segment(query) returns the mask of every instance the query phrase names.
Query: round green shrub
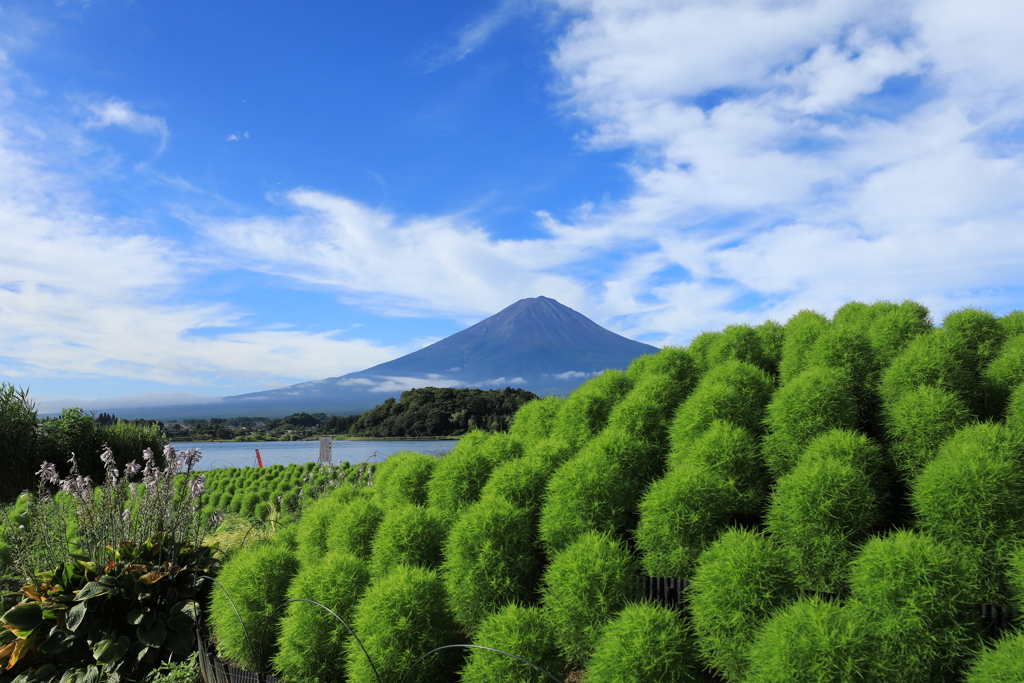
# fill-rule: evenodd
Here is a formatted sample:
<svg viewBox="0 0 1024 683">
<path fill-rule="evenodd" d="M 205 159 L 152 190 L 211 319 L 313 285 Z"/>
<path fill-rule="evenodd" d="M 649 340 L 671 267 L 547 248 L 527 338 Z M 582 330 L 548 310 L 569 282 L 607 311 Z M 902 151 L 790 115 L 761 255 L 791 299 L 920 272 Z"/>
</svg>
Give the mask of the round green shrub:
<svg viewBox="0 0 1024 683">
<path fill-rule="evenodd" d="M 929 332 L 914 337 L 883 373 L 879 386 L 880 395 L 886 409 L 896 404 L 902 396 L 915 390 L 922 385 L 936 386 L 956 394 L 970 406 L 975 395 L 978 383 L 970 369 L 970 358 L 967 349 L 957 340 L 940 329 L 934 329 Z"/>
<path fill-rule="evenodd" d="M 999 602 L 1006 590 L 1001 568 L 1011 548 L 1024 539 L 1024 435 L 997 423 L 980 423 L 963 428 L 943 445 L 935 459 L 930 462 L 913 482 L 910 497 L 919 528 L 952 545 L 968 546 L 976 556 L 985 558 L 981 565 L 991 570 L 984 580 L 989 601 Z"/>
<path fill-rule="evenodd" d="M 1010 603 L 1019 613 L 1024 614 L 1024 545 L 1016 549 L 1010 556 L 1007 569 L 1007 581 L 1009 588 L 1009 593 Z"/>
<path fill-rule="evenodd" d="M 629 539 L 630 531 L 636 526 L 636 506 L 643 489 L 643 481 L 633 468 L 643 452 L 639 444 L 620 432 L 607 430 L 589 443 L 577 456 L 560 466 L 553 474 L 548 482 L 539 518 L 539 533 L 548 554 L 566 547 L 587 530 L 603 530 L 623 540 Z"/>
<path fill-rule="evenodd" d="M 855 400 L 858 407 L 858 415 L 863 419 L 873 417 L 878 409 L 878 399 L 875 387 L 880 369 L 866 332 L 846 327 L 833 327 L 819 335 L 805 357 L 806 366 L 823 366 L 844 369 L 849 373 Z"/>
<path fill-rule="evenodd" d="M 443 584 L 436 572 L 422 567 L 398 564 L 385 575 L 373 581 L 355 607 L 354 629 L 366 652 L 361 649 L 354 638 L 346 646 L 346 666 L 350 683 L 379 683 L 373 667 L 383 683 L 399 683 L 408 669 L 423 655 L 435 648 L 460 642 L 455 623 L 446 609 Z M 433 654 L 418 665 L 408 679 L 420 683 L 449 683 L 456 679 L 456 673 L 463 659 L 462 649 L 452 648 Z"/>
<path fill-rule="evenodd" d="M 370 563 L 370 575 L 375 578 L 383 576 L 399 564 L 416 565 L 431 569 L 439 567 L 442 561 L 442 548 L 448 527 L 435 510 L 411 504 L 388 508 L 373 539 Z"/>
<path fill-rule="evenodd" d="M 606 534 L 593 531 L 583 534 L 572 544 L 553 556 L 545 570 L 543 578 L 542 602 L 553 635 L 562 656 L 571 664 L 583 664 L 592 654 L 605 624 L 614 614 L 639 597 L 639 578 L 634 559 L 626 548 Z"/>
<path fill-rule="evenodd" d="M 488 434 L 486 440 L 478 450 L 496 466 L 522 457 L 525 453 L 525 447 L 522 440 L 508 433 L 494 432 Z"/>
<path fill-rule="evenodd" d="M 1024 630 L 1017 630 L 1006 635 L 995 642 L 993 646 L 984 648 L 972 663 L 966 677 L 966 683 L 1018 683 L 1024 679 Z"/>
<path fill-rule="evenodd" d="M 266 520 L 270 512 L 270 503 L 266 499 L 256 504 L 255 508 L 253 509 L 252 516 L 258 520 Z"/>
<path fill-rule="evenodd" d="M 627 606 L 606 625 L 586 668 L 585 679 L 591 683 L 682 683 L 705 680 L 696 664 L 696 650 L 691 633 L 675 611 L 650 603 L 635 603 Z"/>
<path fill-rule="evenodd" d="M 871 635 L 871 626 L 860 611 L 843 608 L 835 603 L 812 598 L 796 601 L 774 615 L 760 630 L 749 650 L 749 668 L 744 683 L 792 683 L 851 682 L 872 680 L 864 675 L 872 666 L 874 654 L 874 640 Z"/>
<path fill-rule="evenodd" d="M 439 460 L 427 487 L 428 506 L 437 511 L 449 524 L 454 522 L 461 511 L 479 499 L 480 493 L 496 463 L 488 455 L 482 447 L 474 450 L 456 448 Z"/>
<path fill-rule="evenodd" d="M 473 632 L 486 615 L 511 602 L 531 603 L 535 598 L 541 567 L 536 536 L 528 512 L 498 495 L 483 499 L 465 510 L 450 532 L 444 547 L 445 556 L 442 572 L 450 612 L 466 632 Z"/>
<path fill-rule="evenodd" d="M 1006 338 L 1012 337 L 1018 335 L 1024 334 L 1024 310 L 1016 309 L 1005 315 L 999 318 L 998 321 L 1004 332 Z"/>
<path fill-rule="evenodd" d="M 906 481 L 911 481 L 937 454 L 942 443 L 972 420 L 971 414 L 965 403 L 957 394 L 936 386 L 923 385 L 905 394 L 894 404 L 890 406 L 886 416 L 886 426 L 890 440 L 889 451 L 895 466 Z"/>
<path fill-rule="evenodd" d="M 624 373 L 614 370 L 606 370 L 604 373 L 585 382 L 573 391 L 562 406 L 553 435 L 568 444 L 575 451 L 601 431 L 605 426 L 612 409 L 632 388 L 633 380 Z"/>
<path fill-rule="evenodd" d="M 698 645 L 704 661 L 729 681 L 741 681 L 747 669 L 747 653 L 758 631 L 771 614 L 793 601 L 795 584 L 788 558 L 780 547 L 760 533 L 743 529 L 728 529 L 699 556 L 688 591 L 688 601 Z"/>
<path fill-rule="evenodd" d="M 733 483 L 736 497 L 735 511 L 742 514 L 757 514 L 761 512 L 767 496 L 770 482 L 757 439 L 746 429 L 724 420 L 714 420 L 702 435 L 687 447 L 673 450 L 669 456 L 669 467 L 674 468 L 690 463 L 720 475 Z"/>
<path fill-rule="evenodd" d="M 481 623 L 473 640 L 473 644 L 497 649 L 523 658 L 539 666 L 558 678 L 564 678 L 568 673 L 566 665 L 560 656 L 549 625 L 541 608 L 511 603 L 485 618 Z M 541 672 L 522 662 L 502 654 L 474 648 L 470 650 L 460 678 L 461 683 L 546 683 L 551 680 Z"/>
<path fill-rule="evenodd" d="M 527 511 L 532 519 L 536 519 L 540 512 L 544 491 L 556 468 L 536 454 L 503 463 L 493 470 L 481 493 L 481 500 L 496 496 L 502 497 Z"/>
<path fill-rule="evenodd" d="M 984 371 L 984 383 L 988 399 L 991 403 L 992 414 L 1002 414 L 1013 390 L 1024 382 L 1024 335 L 1018 335 L 1006 340 L 998 354 L 988 365 Z"/>
<path fill-rule="evenodd" d="M 933 329 L 932 322 L 928 309 L 919 303 L 911 301 L 905 301 L 898 305 L 885 303 L 884 307 L 873 320 L 868 331 L 869 340 L 875 352 L 879 367 L 883 369 L 889 366 L 914 338 Z"/>
<path fill-rule="evenodd" d="M 810 310 L 801 310 L 789 319 L 785 325 L 781 358 L 779 366 L 780 381 L 784 385 L 804 371 L 806 367 L 806 357 L 812 349 L 814 343 L 821 334 L 830 328 L 831 324 L 825 316 Z"/>
<path fill-rule="evenodd" d="M 409 504 L 427 505 L 427 485 L 440 459 L 419 453 L 410 451 L 402 451 L 392 455 L 380 465 L 375 473 L 373 488 L 377 491 L 378 503 L 384 508 Z"/>
<path fill-rule="evenodd" d="M 875 531 L 882 520 L 879 498 L 870 478 L 864 470 L 838 457 L 801 458 L 791 472 L 777 480 L 765 520 L 766 526 L 772 537 L 781 543 L 791 560 L 795 576 L 801 588 L 827 592 L 841 592 L 846 577 L 849 563 L 859 544 Z"/>
<path fill-rule="evenodd" d="M 635 534 L 637 547 L 642 553 L 641 560 L 644 571 L 650 576 L 684 578 L 690 576 L 702 551 L 733 518 L 736 507 L 737 492 L 732 483 L 722 475 L 693 463 L 688 463 L 673 469 L 664 478 L 654 482 L 643 496 L 639 506 L 640 517 Z"/>
<path fill-rule="evenodd" d="M 1010 396 L 1006 411 L 1006 423 L 1008 427 L 1020 433 L 1024 433 L 1024 382 L 1016 387 Z"/>
<path fill-rule="evenodd" d="M 847 429 L 833 429 L 819 435 L 812 440 L 800 458 L 813 460 L 830 457 L 849 464 L 865 472 L 874 487 L 881 497 L 892 484 L 892 465 L 890 459 L 874 441 L 862 433 Z"/>
<path fill-rule="evenodd" d="M 763 442 L 763 451 L 767 466 L 775 477 L 783 476 L 794 466 L 800 455 L 814 438 L 824 432 L 834 428 L 853 429 L 857 424 L 857 408 L 853 395 L 853 388 L 849 373 L 845 369 L 812 366 L 790 380 L 775 392 L 767 408 L 766 425 L 769 431 Z"/>
<path fill-rule="evenodd" d="M 752 364 L 737 360 L 729 360 L 711 369 L 702 378 L 696 389 L 680 404 L 674 416 L 670 430 L 670 441 L 672 450 L 678 450 L 687 443 L 700 437 L 714 420 L 727 420 L 756 434 L 762 433 L 766 409 L 775 389 L 773 378 Z"/>
<path fill-rule="evenodd" d="M 676 409 L 685 396 L 687 388 L 668 375 L 651 375 L 636 382 L 632 390 L 613 409 L 609 417 L 607 431 L 620 431 L 640 446 L 642 454 L 636 464 L 643 470 L 642 477 L 649 478 L 660 476 L 665 467 L 665 458 L 668 448 L 669 427 Z"/>
<path fill-rule="evenodd" d="M 875 306 L 856 301 L 850 301 L 837 309 L 832 317 L 832 325 L 837 328 L 844 328 L 858 330 L 864 332 L 868 329 L 881 310 Z"/>
<path fill-rule="evenodd" d="M 687 350 L 696 363 L 699 372 L 704 372 L 713 365 L 713 360 L 714 348 L 724 335 L 722 331 L 704 331 L 693 338 L 687 348 Z"/>
<path fill-rule="evenodd" d="M 295 683 L 330 683 L 345 679 L 344 650 L 351 638 L 349 630 L 327 611 L 316 605 L 306 602 L 293 602 L 285 608 L 279 639 L 279 650 L 273 659 L 274 668 L 283 679 Z M 294 577 L 288 590 L 288 599 L 312 599 L 321 603 L 351 625 L 355 606 L 369 581 L 369 577 L 365 562 L 351 553 L 333 550 L 316 564 L 305 567 Z"/>
<path fill-rule="evenodd" d="M 964 604 L 971 601 L 973 569 L 959 554 L 927 535 L 903 530 L 870 539 L 852 562 L 850 579 L 851 595 L 870 616 L 877 642 L 874 669 L 879 680 L 922 683 L 957 680 L 965 662 L 978 647 L 980 634 L 977 618 L 964 609 Z"/>
<path fill-rule="evenodd" d="M 988 363 L 996 357 L 1006 337 L 1006 332 L 996 316 L 987 311 L 971 308 L 964 308 L 949 313 L 943 320 L 942 329 L 968 351 L 973 372 L 980 373 Z"/>
<path fill-rule="evenodd" d="M 241 498 L 239 509 L 240 515 L 251 518 L 255 516 L 255 508 L 260 501 L 257 493 L 253 491 L 250 491 Z"/>
<path fill-rule="evenodd" d="M 541 399 L 530 401 L 517 409 L 509 429 L 510 436 L 526 444 L 538 442 L 551 436 L 557 424 L 565 399 L 557 396 L 549 396 Z"/>
<path fill-rule="evenodd" d="M 328 531 L 333 520 L 345 505 L 328 497 L 324 497 L 307 504 L 298 522 L 296 531 L 298 546 L 297 554 L 300 561 L 304 565 L 316 563 L 327 553 L 327 545 Z"/>
<path fill-rule="evenodd" d="M 220 655 L 244 668 L 263 671 L 276 650 L 277 623 L 283 613 L 278 613 L 273 623 L 268 623 L 274 609 L 286 599 L 289 584 L 299 568 L 299 561 L 288 548 L 277 544 L 258 544 L 237 550 L 224 564 L 217 579 L 221 586 L 213 586 L 210 619 Z M 257 652 L 261 635 L 265 630 L 267 634 L 261 653 Z"/>
<path fill-rule="evenodd" d="M 779 372 L 779 365 L 781 361 L 784 338 L 785 326 L 770 318 L 755 328 L 758 335 L 762 351 L 762 357 L 765 363 L 761 367 L 773 376 L 777 376 Z"/>
<path fill-rule="evenodd" d="M 778 363 L 778 358 L 773 358 L 772 354 L 778 354 L 782 351 L 765 348 L 765 338 L 756 328 L 742 324 L 728 326 L 721 332 L 698 344 L 696 348 L 699 355 L 693 355 L 700 375 L 728 361 L 737 360 L 752 364 L 767 372 L 774 372 Z"/>
<path fill-rule="evenodd" d="M 665 376 L 673 379 L 683 386 L 686 394 L 692 389 L 699 377 L 700 372 L 693 357 L 686 349 L 679 347 L 665 346 L 657 353 L 638 357 L 632 361 L 625 373 L 631 382 L 635 383 L 645 378 L 653 376 Z"/>
<path fill-rule="evenodd" d="M 369 560 L 374 536 L 384 516 L 384 511 L 373 497 L 365 496 L 358 496 L 343 505 L 336 513 L 327 530 L 327 547 L 333 551 L 339 550 L 351 553 L 364 560 Z"/>
<path fill-rule="evenodd" d="M 569 442 L 559 437 L 551 437 L 538 442 L 527 445 L 524 457 L 536 456 L 545 462 L 553 469 L 572 458 L 577 453 L 577 449 L 572 446 Z"/>
</svg>

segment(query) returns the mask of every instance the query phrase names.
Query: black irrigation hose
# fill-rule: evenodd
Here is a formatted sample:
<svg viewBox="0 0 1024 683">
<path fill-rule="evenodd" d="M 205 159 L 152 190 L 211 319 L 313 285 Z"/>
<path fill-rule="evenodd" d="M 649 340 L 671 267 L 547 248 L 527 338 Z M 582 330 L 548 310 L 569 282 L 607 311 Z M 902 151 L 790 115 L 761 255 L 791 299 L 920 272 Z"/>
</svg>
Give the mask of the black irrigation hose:
<svg viewBox="0 0 1024 683">
<path fill-rule="evenodd" d="M 336 618 L 340 623 L 346 627 L 362 650 L 366 656 L 372 668 L 378 683 L 382 683 L 379 674 L 370 656 L 354 631 L 342 618 L 329 608 L 321 603 L 311 599 L 301 598 L 291 599 L 279 605 L 273 610 L 263 628 L 259 643 L 261 656 L 267 628 L 273 621 L 273 616 L 281 609 L 289 604 L 296 602 L 305 602 L 313 604 L 322 608 Z"/>
<path fill-rule="evenodd" d="M 405 683 L 409 675 L 416 666 L 430 655 L 441 650 L 453 648 L 469 648 L 480 649 L 499 653 L 511 657 L 527 664 L 542 672 L 556 683 L 563 683 L 563 682 L 541 667 L 521 657 L 498 649 L 479 645 L 469 644 L 453 644 L 439 647 L 432 650 L 421 656 L 405 673 L 400 683 Z"/>
</svg>

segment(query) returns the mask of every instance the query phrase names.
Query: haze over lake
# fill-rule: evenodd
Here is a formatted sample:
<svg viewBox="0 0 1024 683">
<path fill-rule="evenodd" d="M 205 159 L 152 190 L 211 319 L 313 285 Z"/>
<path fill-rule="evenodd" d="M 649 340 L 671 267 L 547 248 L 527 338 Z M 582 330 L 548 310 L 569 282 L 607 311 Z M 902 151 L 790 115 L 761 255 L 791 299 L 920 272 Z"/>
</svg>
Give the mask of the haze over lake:
<svg viewBox="0 0 1024 683">
<path fill-rule="evenodd" d="M 197 466 L 197 470 L 209 470 L 221 468 L 256 466 L 255 450 L 259 449 L 264 466 L 298 464 L 317 461 L 319 456 L 319 441 L 272 441 L 268 442 L 175 442 L 171 444 L 178 450 L 197 448 L 201 451 L 202 457 Z M 449 452 L 459 441 L 452 439 L 442 440 L 366 440 L 354 441 L 334 440 L 332 448 L 332 460 L 336 465 L 346 461 L 352 464 L 368 461 L 379 464 L 395 453 L 409 450 L 431 455 L 441 456 Z"/>
</svg>

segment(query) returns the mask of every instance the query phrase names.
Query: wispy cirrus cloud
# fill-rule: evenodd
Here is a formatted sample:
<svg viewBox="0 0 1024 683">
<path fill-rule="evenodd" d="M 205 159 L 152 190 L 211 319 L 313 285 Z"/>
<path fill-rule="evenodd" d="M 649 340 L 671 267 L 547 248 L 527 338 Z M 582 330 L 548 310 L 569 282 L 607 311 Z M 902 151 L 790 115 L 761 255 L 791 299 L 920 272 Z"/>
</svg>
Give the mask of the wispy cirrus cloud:
<svg viewBox="0 0 1024 683">
<path fill-rule="evenodd" d="M 101 102 L 88 102 L 85 106 L 91 115 L 84 125 L 88 128 L 103 128 L 111 126 L 119 126 L 140 134 L 149 134 L 156 135 L 160 141 L 157 155 L 165 150 L 170 134 L 167 124 L 163 118 L 138 112 L 130 102 L 113 99 L 109 99 Z"/>
</svg>

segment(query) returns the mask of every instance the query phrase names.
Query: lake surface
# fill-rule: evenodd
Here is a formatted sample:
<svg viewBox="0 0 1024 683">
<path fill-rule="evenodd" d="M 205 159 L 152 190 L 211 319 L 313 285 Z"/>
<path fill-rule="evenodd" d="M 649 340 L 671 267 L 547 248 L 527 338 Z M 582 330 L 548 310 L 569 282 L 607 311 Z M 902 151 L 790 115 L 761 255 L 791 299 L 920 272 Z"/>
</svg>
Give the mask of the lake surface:
<svg viewBox="0 0 1024 683">
<path fill-rule="evenodd" d="M 298 464 L 317 461 L 319 457 L 319 441 L 274 441 L 270 442 L 172 442 L 176 450 L 198 448 L 203 455 L 196 467 L 199 471 L 222 468 L 256 466 L 255 449 L 259 449 L 264 466 Z M 352 464 L 364 462 L 380 463 L 393 454 L 402 451 L 415 451 L 430 455 L 440 456 L 446 454 L 457 444 L 458 440 L 392 440 L 380 441 L 372 440 L 360 441 L 334 440 L 332 447 L 332 460 L 336 465 L 346 461 Z"/>
</svg>

